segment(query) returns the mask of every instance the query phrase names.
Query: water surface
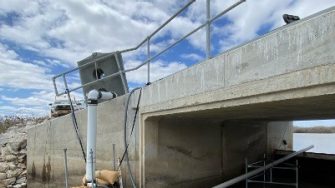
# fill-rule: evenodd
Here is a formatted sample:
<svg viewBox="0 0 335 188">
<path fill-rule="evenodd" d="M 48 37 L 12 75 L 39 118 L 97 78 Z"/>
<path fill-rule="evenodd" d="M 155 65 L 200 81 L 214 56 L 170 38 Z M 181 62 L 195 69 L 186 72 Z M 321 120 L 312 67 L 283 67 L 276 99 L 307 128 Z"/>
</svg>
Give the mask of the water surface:
<svg viewBox="0 0 335 188">
<path fill-rule="evenodd" d="M 328 134 L 312 133 L 294 133 L 293 136 L 293 150 L 298 150 L 302 149 L 311 145 L 315 145 L 313 146 L 315 147 L 307 152 L 324 153 L 331 154 L 335 154 L 335 133 Z"/>
</svg>

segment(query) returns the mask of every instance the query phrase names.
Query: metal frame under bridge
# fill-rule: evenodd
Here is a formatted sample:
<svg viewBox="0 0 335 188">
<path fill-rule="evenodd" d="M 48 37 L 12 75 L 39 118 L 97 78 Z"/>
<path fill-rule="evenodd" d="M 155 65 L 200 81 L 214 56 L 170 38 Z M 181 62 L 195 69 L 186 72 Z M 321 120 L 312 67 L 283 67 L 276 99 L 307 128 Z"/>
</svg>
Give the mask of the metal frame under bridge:
<svg viewBox="0 0 335 188">
<path fill-rule="evenodd" d="M 236 184 L 243 181 L 246 181 L 246 188 L 248 188 L 248 183 L 251 183 L 253 178 L 261 173 L 263 173 L 267 170 L 270 169 L 270 170 L 276 166 L 285 162 L 315 147 L 312 145 L 295 152 L 281 158 L 261 167 L 249 172 L 248 172 L 246 168 L 246 173 L 244 174 L 229 180 L 221 184 L 215 186 L 212 188 L 226 188 Z M 252 181 L 255 183 L 261 183 L 265 184 L 265 183 L 269 184 L 286 185 L 298 187 L 298 184 L 281 183 L 270 181 L 271 182 L 266 182 L 264 177 L 264 181 Z"/>
<path fill-rule="evenodd" d="M 99 59 L 96 59 L 83 65 L 55 76 L 52 78 L 55 92 L 56 96 L 59 96 L 64 94 L 68 94 L 71 92 L 90 85 L 103 80 L 130 72 L 138 69 L 147 64 L 148 71 L 147 69 L 147 82 L 150 83 L 150 62 L 158 57 L 185 39 L 206 26 L 206 57 L 207 59 L 211 58 L 211 32 L 210 28 L 212 23 L 222 16 L 242 3 L 247 0 L 240 0 L 213 17 L 211 17 L 210 12 L 211 9 L 210 4 L 210 0 L 206 0 L 206 11 L 207 21 L 196 28 L 158 53 L 152 56 L 151 55 L 150 44 L 151 44 L 150 40 L 162 29 L 170 22 L 179 15 L 192 4 L 197 0 L 191 0 L 186 4 L 154 31 L 135 47 L 119 51 L 118 52 L 122 54 L 123 53 L 134 51 L 138 49 L 145 44 L 147 45 L 147 59 L 141 64 L 136 67 L 120 71 L 96 80 L 74 88 L 69 88 L 67 80 L 66 75 L 75 71 L 80 70 L 92 64 L 97 65 Z M 56 79 L 60 78 L 62 76 L 65 88 L 65 91 L 60 93 L 57 88 Z M 113 54 L 112 52 L 108 54 Z"/>
</svg>

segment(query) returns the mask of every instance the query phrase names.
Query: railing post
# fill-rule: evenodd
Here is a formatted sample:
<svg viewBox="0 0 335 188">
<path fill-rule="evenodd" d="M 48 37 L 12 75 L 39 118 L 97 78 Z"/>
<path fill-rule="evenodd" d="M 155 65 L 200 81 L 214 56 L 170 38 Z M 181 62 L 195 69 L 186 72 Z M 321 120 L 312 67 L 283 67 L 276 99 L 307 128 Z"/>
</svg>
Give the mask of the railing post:
<svg viewBox="0 0 335 188">
<path fill-rule="evenodd" d="M 150 49 L 150 37 L 148 37 L 147 40 L 147 58 L 149 59 L 151 58 Z M 147 64 L 147 69 L 148 67 L 147 74 L 147 84 L 150 84 L 150 61 L 148 61 Z"/>
<path fill-rule="evenodd" d="M 296 160 L 296 168 L 295 166 L 296 174 L 296 188 L 298 188 L 299 184 L 299 167 L 298 160 Z"/>
<path fill-rule="evenodd" d="M 248 174 L 248 160 L 249 159 L 245 158 L 245 174 Z M 246 178 L 245 183 L 245 187 L 248 188 L 248 178 Z"/>
<path fill-rule="evenodd" d="M 115 144 L 113 144 L 113 170 L 116 171 L 116 165 L 115 152 L 116 152 L 115 149 Z"/>
<path fill-rule="evenodd" d="M 64 85 L 66 90 L 68 90 L 68 86 L 67 81 L 64 73 L 63 75 L 63 79 Z"/>
<path fill-rule="evenodd" d="M 67 157 L 67 148 L 63 149 L 64 151 L 64 164 L 65 178 L 65 188 L 68 188 L 68 172 Z"/>
<path fill-rule="evenodd" d="M 58 96 L 58 92 L 56 82 L 56 77 L 53 77 L 52 80 L 53 80 L 53 84 L 56 96 Z"/>
<path fill-rule="evenodd" d="M 264 159 L 263 164 L 263 169 L 264 167 L 263 174 L 263 183 L 264 181 L 263 186 L 265 188 L 266 176 L 266 172 L 265 168 L 266 164 L 266 155 L 264 152 L 263 157 L 263 161 Z"/>
<path fill-rule="evenodd" d="M 274 168 L 270 168 L 270 182 L 274 181 L 272 179 L 273 175 L 273 171 L 271 170 Z"/>
<path fill-rule="evenodd" d="M 210 31 L 211 23 L 210 6 L 210 0 L 206 0 L 206 11 L 207 17 L 206 34 L 206 58 L 209 59 L 211 58 L 211 35 Z"/>
</svg>

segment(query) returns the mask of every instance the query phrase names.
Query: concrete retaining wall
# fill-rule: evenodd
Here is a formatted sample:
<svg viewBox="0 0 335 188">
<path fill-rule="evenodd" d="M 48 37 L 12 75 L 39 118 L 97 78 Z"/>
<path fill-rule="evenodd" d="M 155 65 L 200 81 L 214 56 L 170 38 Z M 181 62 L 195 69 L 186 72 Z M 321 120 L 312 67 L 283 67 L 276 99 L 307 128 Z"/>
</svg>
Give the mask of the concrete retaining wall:
<svg viewBox="0 0 335 188">
<path fill-rule="evenodd" d="M 42 185 L 46 185 L 49 187 L 64 187 L 64 154 L 63 149 L 67 147 L 68 159 L 68 165 L 70 177 L 70 186 L 81 185 L 81 180 L 85 172 L 85 165 L 79 143 L 72 125 L 71 117 L 69 115 L 54 119 L 31 129 L 28 132 L 28 162 L 27 166 L 28 172 L 28 187 L 36 187 Z M 124 151 L 123 137 L 124 131 L 124 125 L 123 121 L 125 106 L 127 95 L 103 103 L 98 106 L 97 148 L 97 169 L 113 169 L 113 160 L 112 145 L 115 144 L 116 148 L 116 155 L 117 159 L 121 159 Z M 138 123 L 136 120 L 136 125 L 134 131 L 134 136 L 128 138 L 130 143 L 129 152 L 129 157 L 132 164 L 132 169 L 136 178 L 138 177 L 137 169 L 139 169 L 138 164 L 133 161 L 138 161 L 138 142 L 134 142 L 138 139 Z M 76 113 L 77 118 L 80 131 L 85 150 L 86 150 L 86 128 L 87 124 L 86 109 Z M 134 109 L 138 95 L 134 95 L 128 113 L 128 127 L 127 132 L 130 133 L 132 121 L 134 114 Z M 42 174 L 44 166 L 50 167 L 45 174 Z M 124 176 L 125 185 L 129 184 L 128 176 Z M 126 175 L 127 169 L 123 167 L 122 172 Z M 51 179 L 45 179 L 45 175 Z"/>
</svg>

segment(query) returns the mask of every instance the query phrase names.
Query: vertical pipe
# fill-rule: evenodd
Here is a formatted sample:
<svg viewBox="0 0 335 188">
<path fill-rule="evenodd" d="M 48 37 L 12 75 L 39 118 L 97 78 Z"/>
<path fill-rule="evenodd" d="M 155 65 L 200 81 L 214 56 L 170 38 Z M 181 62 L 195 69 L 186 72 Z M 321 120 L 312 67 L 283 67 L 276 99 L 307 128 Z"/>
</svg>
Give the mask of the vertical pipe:
<svg viewBox="0 0 335 188">
<path fill-rule="evenodd" d="M 67 158 L 67 150 L 65 147 L 64 152 L 64 159 L 65 173 L 65 188 L 68 188 L 68 173 Z"/>
<path fill-rule="evenodd" d="M 96 164 L 92 163 L 91 164 L 91 174 L 94 174 L 93 177 L 95 174 L 95 170 L 94 165 Z M 92 148 L 90 152 L 90 158 L 92 162 L 94 159 L 93 152 Z M 92 181 L 92 185 L 91 183 L 92 187 L 92 188 L 96 188 L 95 184 L 96 186 L 95 178 L 91 177 L 93 178 Z"/>
<path fill-rule="evenodd" d="M 211 39 L 210 30 L 211 24 L 210 7 L 210 0 L 206 0 L 206 14 L 207 18 L 206 33 L 206 58 L 209 59 L 211 58 Z"/>
<path fill-rule="evenodd" d="M 91 151 L 87 153 L 87 158 L 86 156 L 87 161 L 86 166 L 86 172 L 87 182 L 89 183 L 93 183 L 94 178 L 95 174 L 92 172 L 95 172 L 95 165 L 96 145 L 96 135 L 97 115 L 97 101 L 95 100 L 90 100 L 89 98 L 87 113 L 88 111 L 88 118 L 87 123 L 88 121 L 87 132 L 87 151 Z"/>
<path fill-rule="evenodd" d="M 246 157 L 245 159 L 245 174 L 249 173 L 248 172 L 248 161 Z M 246 185 L 245 183 L 246 188 L 248 188 L 248 178 L 246 178 L 246 183 L 245 181 Z"/>
<path fill-rule="evenodd" d="M 116 170 L 116 165 L 115 152 L 115 144 L 113 144 L 113 168 L 115 172 Z"/>
<path fill-rule="evenodd" d="M 272 169 L 274 168 L 270 168 L 270 182 L 274 181 L 272 179 L 273 175 L 272 174 Z"/>
<path fill-rule="evenodd" d="M 148 37 L 147 40 L 147 58 L 150 59 L 151 58 L 150 49 L 150 37 Z M 147 72 L 147 77 L 148 81 L 147 79 L 147 84 L 150 84 L 150 61 L 148 61 L 147 64 L 148 71 Z"/>
<path fill-rule="evenodd" d="M 298 170 L 299 172 L 298 164 L 298 160 L 296 160 L 296 188 L 298 188 L 298 183 L 299 185 L 298 181 L 299 183 L 299 174 Z"/>
<path fill-rule="evenodd" d="M 264 154 L 263 157 L 264 161 L 263 162 L 263 169 L 264 167 L 263 174 L 263 178 L 264 184 L 263 182 L 263 187 L 265 187 L 266 176 L 266 172 L 265 168 L 266 164 L 266 154 Z"/>
</svg>

